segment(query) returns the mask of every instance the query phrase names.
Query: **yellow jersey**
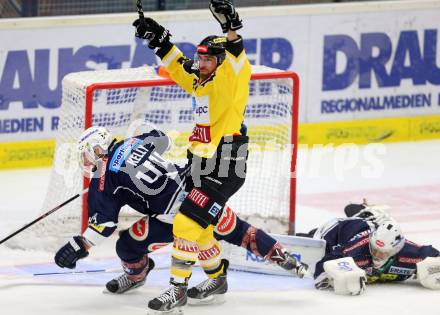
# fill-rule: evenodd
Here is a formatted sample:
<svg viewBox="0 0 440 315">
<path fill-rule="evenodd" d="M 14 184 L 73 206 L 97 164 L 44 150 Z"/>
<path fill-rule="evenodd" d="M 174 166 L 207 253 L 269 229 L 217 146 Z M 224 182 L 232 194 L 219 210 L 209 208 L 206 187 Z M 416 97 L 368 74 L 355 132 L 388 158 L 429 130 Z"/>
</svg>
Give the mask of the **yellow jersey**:
<svg viewBox="0 0 440 315">
<path fill-rule="evenodd" d="M 222 138 L 228 135 L 240 134 L 240 129 L 244 119 L 245 108 L 248 100 L 251 71 L 251 66 L 244 50 L 242 37 L 234 41 L 227 41 L 226 46 L 226 57 L 207 81 L 199 82 L 198 72 L 192 71 L 185 64 L 189 59 L 173 44 L 158 50 L 157 54 L 161 59 L 171 78 L 188 93 L 192 95 L 192 105 L 195 122 L 195 126 L 189 139 L 190 145 L 189 150 L 195 155 L 202 157 L 209 158 L 213 156 Z"/>
</svg>

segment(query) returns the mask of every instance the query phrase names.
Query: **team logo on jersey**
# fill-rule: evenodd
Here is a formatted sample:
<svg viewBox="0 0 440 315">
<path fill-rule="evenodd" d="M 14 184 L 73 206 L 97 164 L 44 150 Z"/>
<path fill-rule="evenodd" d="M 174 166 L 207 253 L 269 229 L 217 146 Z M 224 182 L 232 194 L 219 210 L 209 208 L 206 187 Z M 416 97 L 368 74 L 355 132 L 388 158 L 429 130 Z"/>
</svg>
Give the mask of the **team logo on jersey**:
<svg viewBox="0 0 440 315">
<path fill-rule="evenodd" d="M 189 142 L 193 142 L 210 143 L 211 141 L 210 126 L 204 126 L 196 124 L 196 125 L 193 130 L 192 134 L 189 138 Z"/>
<path fill-rule="evenodd" d="M 89 217 L 88 222 L 90 224 L 97 224 L 97 215 L 99 214 L 95 213 L 92 217 Z"/>
<path fill-rule="evenodd" d="M 127 140 L 117 148 L 111 160 L 109 170 L 118 173 L 123 163 L 131 152 L 133 150 L 142 142 L 140 139 L 136 138 L 132 138 Z"/>
<path fill-rule="evenodd" d="M 209 201 L 209 197 L 207 196 L 201 191 L 195 188 L 194 187 L 188 195 L 187 198 L 193 202 L 195 204 L 201 208 L 204 208 L 208 202 Z"/>
<path fill-rule="evenodd" d="M 214 203 L 211 207 L 208 212 L 211 216 L 216 217 L 222 208 L 223 207 L 218 204 L 214 202 Z"/>
<path fill-rule="evenodd" d="M 192 100 L 192 109 L 194 113 L 196 123 L 201 124 L 210 124 L 209 105 L 209 97 L 207 96 L 202 96 L 198 97 L 193 95 Z"/>
<path fill-rule="evenodd" d="M 153 243 L 149 245 L 148 246 L 148 251 L 151 252 L 155 251 L 166 246 L 170 244 L 171 243 Z"/>
<path fill-rule="evenodd" d="M 235 212 L 230 209 L 229 207 L 225 207 L 217 225 L 216 226 L 215 232 L 220 235 L 226 235 L 230 233 L 234 230 L 236 226 L 237 220 Z"/>
<path fill-rule="evenodd" d="M 132 225 L 129 230 L 129 233 L 132 238 L 138 241 L 143 241 L 147 238 L 149 230 L 149 217 L 147 216 L 142 218 Z"/>
</svg>

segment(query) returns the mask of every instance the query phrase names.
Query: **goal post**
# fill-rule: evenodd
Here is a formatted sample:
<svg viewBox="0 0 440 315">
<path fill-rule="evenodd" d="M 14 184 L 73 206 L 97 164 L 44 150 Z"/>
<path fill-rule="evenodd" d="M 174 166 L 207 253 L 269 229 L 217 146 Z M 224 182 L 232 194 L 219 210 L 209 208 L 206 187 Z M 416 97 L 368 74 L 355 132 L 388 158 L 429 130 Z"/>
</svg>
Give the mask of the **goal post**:
<svg viewBox="0 0 440 315">
<path fill-rule="evenodd" d="M 297 138 L 298 122 L 299 83 L 299 77 L 294 71 L 282 71 L 270 68 L 253 66 L 253 71 L 250 80 L 254 82 L 259 81 L 280 80 L 282 79 L 291 80 L 292 86 L 292 97 L 291 101 L 292 107 L 291 126 L 292 154 L 290 166 L 290 180 L 288 217 L 287 218 L 288 223 L 287 230 L 288 234 L 293 234 L 295 227 L 296 183 Z M 177 84 L 170 79 L 161 77 L 162 78 L 147 79 L 136 81 L 102 82 L 94 83 L 86 87 L 85 114 L 85 130 L 93 125 L 93 97 L 95 92 L 100 90 L 157 87 L 172 86 Z M 87 228 L 87 195 L 83 195 L 82 232 Z M 88 181 L 85 177 L 84 184 L 85 189 L 88 185 Z"/>
<path fill-rule="evenodd" d="M 46 211 L 69 197 L 81 191 L 88 185 L 88 181 L 79 165 L 76 144 L 81 133 L 87 128 L 93 125 L 107 127 L 118 140 L 134 136 L 154 126 L 169 135 L 173 142 L 172 149 L 164 156 L 174 163 L 185 164 L 189 137 L 193 127 L 193 115 L 191 97 L 170 79 L 159 75 L 156 67 L 145 66 L 137 68 L 77 72 L 66 75 L 62 82 L 62 101 L 59 118 L 55 152 L 50 181 L 42 211 Z M 249 145 L 249 155 L 245 185 L 227 202 L 240 216 L 257 226 L 274 233 L 293 233 L 295 221 L 297 139 L 298 120 L 299 78 L 296 73 L 262 66 L 252 66 L 252 74 L 249 97 L 244 122 L 247 127 L 250 140 Z M 56 248 L 65 242 L 65 238 L 84 230 L 87 224 L 87 195 L 73 202 L 66 208 L 37 224 L 34 234 L 38 233 L 43 248 Z M 132 211 L 127 209 L 128 217 Z"/>
</svg>

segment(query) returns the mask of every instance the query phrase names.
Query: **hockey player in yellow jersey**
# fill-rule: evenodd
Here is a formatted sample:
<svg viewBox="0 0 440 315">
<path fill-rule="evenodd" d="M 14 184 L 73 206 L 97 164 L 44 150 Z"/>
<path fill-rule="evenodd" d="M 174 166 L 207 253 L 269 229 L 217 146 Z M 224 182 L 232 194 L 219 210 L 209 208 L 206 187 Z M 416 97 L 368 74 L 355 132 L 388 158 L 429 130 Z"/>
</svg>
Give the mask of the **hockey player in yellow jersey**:
<svg viewBox="0 0 440 315">
<path fill-rule="evenodd" d="M 160 57 L 171 78 L 187 92 L 191 94 L 195 125 L 189 139 L 188 160 L 192 168 L 186 184 L 188 194 L 173 222 L 174 242 L 172 252 L 170 287 L 162 294 L 148 303 L 149 313 L 180 313 L 185 303 L 208 303 L 222 299 L 227 290 L 226 275 L 229 261 L 220 259 L 221 249 L 220 245 L 213 236 L 214 227 L 222 213 L 226 202 L 244 184 L 246 173 L 246 164 L 248 153 L 248 139 L 243 119 L 249 92 L 249 83 L 251 75 L 251 67 L 243 47 L 243 39 L 235 32 L 243 26 L 231 0 L 211 0 L 209 8 L 215 19 L 219 22 L 226 37 L 211 35 L 202 40 L 198 46 L 195 58 L 190 60 L 170 40 L 170 32 L 151 18 L 139 18 L 133 24 L 136 28 L 136 36 L 147 40 L 149 48 L 155 49 L 156 55 Z M 209 279 L 188 290 L 188 281 L 192 273 L 192 267 L 198 259 Z"/>
</svg>

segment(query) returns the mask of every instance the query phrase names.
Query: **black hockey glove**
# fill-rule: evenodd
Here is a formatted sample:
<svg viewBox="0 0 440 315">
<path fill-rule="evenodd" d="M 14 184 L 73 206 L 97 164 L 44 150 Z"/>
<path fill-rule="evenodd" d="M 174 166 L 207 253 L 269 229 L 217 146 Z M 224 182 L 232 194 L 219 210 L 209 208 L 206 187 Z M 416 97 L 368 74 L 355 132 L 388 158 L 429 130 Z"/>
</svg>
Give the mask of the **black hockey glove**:
<svg viewBox="0 0 440 315">
<path fill-rule="evenodd" d="M 211 1 L 209 8 L 214 17 L 219 23 L 221 26 L 223 33 L 227 33 L 229 31 L 231 23 L 230 22 L 226 16 L 225 14 L 217 12 L 212 2 L 214 1 Z"/>
<path fill-rule="evenodd" d="M 141 18 L 137 19 L 133 22 L 133 26 L 137 29 L 136 30 L 135 36 L 139 38 L 146 39 L 148 42 L 148 47 L 151 49 L 162 47 L 164 44 L 169 42 L 171 35 L 168 30 L 159 24 L 154 20 L 150 18 Z"/>
<path fill-rule="evenodd" d="M 308 265 L 299 261 L 291 255 L 291 254 L 280 247 L 281 248 L 274 248 L 269 258 L 269 260 L 274 262 L 284 269 L 290 272 L 296 276 L 300 278 L 308 275 L 308 271 L 309 269 Z"/>
<path fill-rule="evenodd" d="M 242 28 L 243 26 L 242 22 L 239 17 L 238 13 L 236 11 L 232 1 L 228 0 L 211 0 L 210 7 L 211 12 L 215 13 L 225 16 L 230 25 L 226 24 L 229 30 L 235 31 Z M 219 22 L 222 26 L 223 32 L 226 33 L 223 27 L 221 20 L 217 19 L 217 15 L 214 15 Z"/>
<path fill-rule="evenodd" d="M 74 236 L 69 242 L 59 249 L 55 256 L 55 262 L 59 267 L 64 268 L 74 269 L 76 266 L 76 261 L 83 258 L 87 257 L 89 254 L 83 241 L 83 237 L 79 236 Z"/>
</svg>

